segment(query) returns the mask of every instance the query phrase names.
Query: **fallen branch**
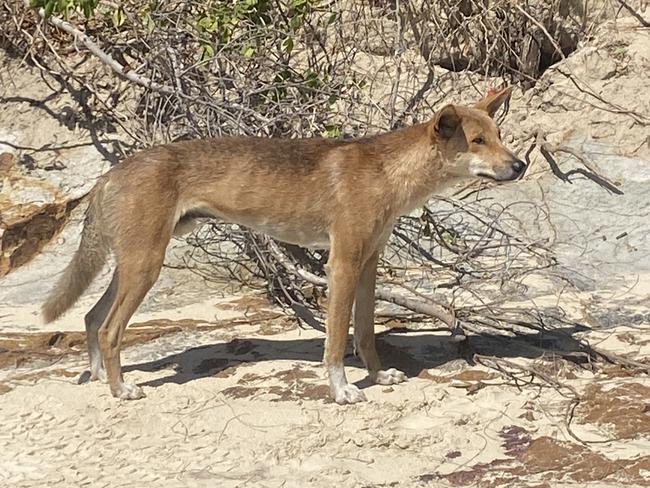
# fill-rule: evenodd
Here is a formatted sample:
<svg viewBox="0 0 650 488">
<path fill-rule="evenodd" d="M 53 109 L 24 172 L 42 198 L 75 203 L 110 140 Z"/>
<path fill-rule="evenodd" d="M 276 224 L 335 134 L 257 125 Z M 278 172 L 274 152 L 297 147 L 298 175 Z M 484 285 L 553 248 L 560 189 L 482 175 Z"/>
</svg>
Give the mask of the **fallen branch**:
<svg viewBox="0 0 650 488">
<path fill-rule="evenodd" d="M 99 60 L 110 68 L 119 76 L 152 91 L 175 97 L 207 106 L 213 109 L 221 111 L 222 107 L 213 101 L 202 99 L 200 100 L 185 93 L 171 86 L 158 83 L 147 77 L 138 74 L 134 71 L 124 67 L 103 50 L 87 35 L 62 19 L 52 16 L 45 18 L 43 9 L 39 9 L 38 13 L 44 19 L 52 25 L 72 35 L 84 45 Z M 242 106 L 230 100 L 228 105 L 242 110 L 253 116 L 260 122 L 268 125 L 271 121 L 247 107 Z M 239 120 L 233 119 L 232 122 L 236 125 L 241 125 Z M 188 119 L 194 118 L 189 114 Z M 222 112 L 221 116 L 228 116 Z"/>
<path fill-rule="evenodd" d="M 408 309 L 416 313 L 427 315 L 437 319 L 446 324 L 452 332 L 452 338 L 457 341 L 465 340 L 465 335 L 453 312 L 443 305 L 421 299 L 416 299 L 394 291 L 378 286 L 375 291 L 376 298 Z M 326 278 L 316 275 L 295 265 L 287 257 L 274 242 L 270 241 L 268 245 L 276 260 L 288 271 L 305 281 L 311 284 L 322 287 L 327 287 L 327 282 Z M 300 311 L 304 314 L 304 307 L 300 307 Z"/>
<path fill-rule="evenodd" d="M 139 75 L 131 70 L 125 70 L 125 68 L 97 45 L 91 38 L 62 19 L 52 16 L 46 18 L 43 9 L 39 9 L 38 12 L 40 16 L 52 25 L 74 36 L 76 40 L 80 41 L 91 53 L 120 76 L 134 83 L 157 92 L 169 95 L 181 95 L 177 90 L 172 87 L 160 84 L 146 77 Z"/>
<path fill-rule="evenodd" d="M 590 162 L 585 157 L 585 156 L 574 149 L 563 145 L 552 145 L 546 141 L 543 132 L 539 131 L 536 134 L 536 139 L 534 145 L 538 147 L 543 156 L 548 163 L 554 175 L 563 181 L 571 183 L 570 176 L 577 173 L 581 174 L 612 193 L 622 196 L 623 192 L 614 183 L 604 176 L 600 174 Z M 567 172 L 561 170 L 552 154 L 558 152 L 568 153 L 582 163 L 587 168 L 587 172 L 581 168 L 573 169 Z"/>
<path fill-rule="evenodd" d="M 560 395 L 574 399 L 579 399 L 580 395 L 572 386 L 562 383 L 544 372 L 533 366 L 519 364 L 509 360 L 493 356 L 489 356 L 478 354 L 474 354 L 473 359 L 478 363 L 495 370 L 499 371 L 505 375 L 511 377 L 505 368 L 508 368 L 521 371 L 526 372 L 535 377 L 539 378 L 545 383 L 555 389 Z M 568 394 L 562 390 L 568 390 Z"/>
<path fill-rule="evenodd" d="M 647 28 L 650 28 L 650 23 L 646 20 L 628 4 L 623 0 L 617 0 L 620 5 L 624 8 L 636 19 L 641 23 L 641 25 Z"/>
<path fill-rule="evenodd" d="M 650 374 L 650 364 L 645 363 L 629 359 L 617 354 L 611 352 L 607 352 L 601 349 L 592 346 L 588 346 L 591 351 L 602 359 L 603 359 L 612 364 L 618 365 L 632 369 L 643 371 L 647 374 Z"/>
</svg>

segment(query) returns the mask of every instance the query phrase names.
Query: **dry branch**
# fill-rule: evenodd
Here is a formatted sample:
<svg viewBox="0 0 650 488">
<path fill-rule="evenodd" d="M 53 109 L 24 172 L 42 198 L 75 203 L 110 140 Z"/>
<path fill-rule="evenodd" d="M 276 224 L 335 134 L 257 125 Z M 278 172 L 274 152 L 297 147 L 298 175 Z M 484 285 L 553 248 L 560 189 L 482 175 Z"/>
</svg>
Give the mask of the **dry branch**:
<svg viewBox="0 0 650 488">
<path fill-rule="evenodd" d="M 70 34 L 76 39 L 80 41 L 85 47 L 103 63 L 112 69 L 118 75 L 132 82 L 151 90 L 169 95 L 181 95 L 178 91 L 172 87 L 160 84 L 146 77 L 139 75 L 132 70 L 127 70 L 107 53 L 103 50 L 88 36 L 64 20 L 54 16 L 50 16 L 45 20 L 52 25 Z M 45 19 L 44 10 L 39 8 L 39 15 Z"/>
<path fill-rule="evenodd" d="M 431 300 L 427 301 L 410 297 L 402 293 L 396 292 L 380 286 L 375 289 L 375 295 L 377 299 L 398 305 L 411 311 L 435 318 L 443 322 L 451 330 L 455 340 L 463 340 L 465 336 L 459 323 L 458 323 L 452 310 Z M 273 241 L 269 241 L 269 248 L 277 260 L 289 271 L 301 279 L 317 286 L 324 287 L 328 286 L 326 278 L 320 277 L 301 268 L 292 263 L 288 258 Z"/>
<path fill-rule="evenodd" d="M 16 3 L 3 3 L 6 22 L 0 38 L 59 82 L 62 89 L 74 94 L 89 127 L 94 130 L 93 113 L 102 113 L 102 120 L 122 128 L 130 140 L 129 151 L 159 142 L 226 134 L 300 137 L 319 135 L 360 136 L 428 117 L 458 75 L 437 68 L 499 76 L 535 83 L 549 64 L 566 56 L 585 33 L 584 12 L 572 11 L 579 2 L 532 0 L 524 8 L 515 2 L 461 1 L 457 2 L 329 2 L 305 13 L 297 29 L 287 24 L 287 2 L 273 2 L 276 23 L 240 22 L 226 43 L 215 33 L 196 30 L 196 19 L 203 2 L 158 2 L 150 14 L 165 27 L 147 31 L 134 13 L 128 11 L 123 29 L 113 29 L 101 13 L 86 22 L 85 30 L 59 18 L 50 16 L 45 22 L 69 34 L 118 77 L 128 81 L 129 102 L 120 103 L 126 89 L 113 87 L 86 57 L 75 57 L 68 38 L 32 19 L 37 17 Z M 461 324 L 471 333 L 514 335 L 522 328 L 542 334 L 549 331 L 520 309 L 516 314 L 505 305 L 503 297 L 513 293 L 527 277 L 556 266 L 552 253 L 540 242 L 519 235 L 518 212 L 471 191 L 463 201 L 434 200 L 420 215 L 401 218 L 384 254 L 376 298 L 445 323 L 457 340 L 465 337 Z M 315 328 L 323 331 L 319 298 L 326 285 L 323 268 L 328 252 L 292 249 L 238 228 L 209 224 L 188 239 L 192 246 L 186 262 L 204 276 L 267 289 L 270 298 Z M 564 146 L 552 146 L 537 132 L 535 142 L 557 176 L 567 182 L 574 172 L 582 173 L 610 191 L 621 192 L 581 154 Z M 627 114 L 646 126 L 648 117 L 607 102 L 568 73 L 573 84 L 613 112 Z M 563 173 L 551 156 L 556 151 L 572 155 L 586 168 Z M 417 77 L 402 76 L 412 60 L 408 54 L 418 55 L 428 68 Z M 578 353 L 640 369 L 641 364 L 610 355 L 595 355 L 578 345 Z M 385 63 L 365 74 L 358 68 L 371 56 Z M 544 210 L 528 203 L 527 219 L 545 219 Z M 197 60 L 197 52 L 203 45 L 214 49 L 214 56 Z M 289 34 L 295 46 L 290 50 L 280 47 Z M 252 56 L 243 55 L 252 40 L 257 50 Z M 472 84 L 480 77 L 463 73 Z M 94 67 L 81 74 L 85 62 Z"/>
<path fill-rule="evenodd" d="M 633 8 L 626 2 L 623 0 L 616 0 L 619 4 L 629 12 L 643 27 L 650 28 L 650 22 L 649 22 L 645 19 Z"/>
<path fill-rule="evenodd" d="M 545 136 L 543 132 L 539 131 L 534 135 L 536 145 L 548 163 L 554 175 L 563 181 L 572 183 L 570 176 L 577 173 L 581 174 L 596 183 L 610 192 L 621 196 L 623 193 L 616 185 L 616 184 L 603 175 L 589 162 L 585 156 L 576 150 L 570 147 L 562 145 L 552 145 L 545 140 Z M 557 152 L 568 153 L 584 165 L 587 171 L 580 169 L 573 169 L 567 172 L 563 172 L 559 167 L 552 154 Z"/>
</svg>

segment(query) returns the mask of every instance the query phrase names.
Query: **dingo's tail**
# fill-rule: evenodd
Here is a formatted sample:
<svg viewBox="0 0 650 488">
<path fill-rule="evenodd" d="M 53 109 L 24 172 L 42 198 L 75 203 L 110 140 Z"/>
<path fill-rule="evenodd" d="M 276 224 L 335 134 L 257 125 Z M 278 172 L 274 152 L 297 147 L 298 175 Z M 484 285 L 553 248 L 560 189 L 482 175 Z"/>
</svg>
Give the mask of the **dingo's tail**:
<svg viewBox="0 0 650 488">
<path fill-rule="evenodd" d="M 42 308 L 43 317 L 46 323 L 54 320 L 60 316 L 73 305 L 87 288 L 105 264 L 109 250 L 108 241 L 102 232 L 101 203 L 103 186 L 100 182 L 91 192 L 89 205 L 87 209 L 80 244 L 72 260 L 51 292 Z"/>
</svg>

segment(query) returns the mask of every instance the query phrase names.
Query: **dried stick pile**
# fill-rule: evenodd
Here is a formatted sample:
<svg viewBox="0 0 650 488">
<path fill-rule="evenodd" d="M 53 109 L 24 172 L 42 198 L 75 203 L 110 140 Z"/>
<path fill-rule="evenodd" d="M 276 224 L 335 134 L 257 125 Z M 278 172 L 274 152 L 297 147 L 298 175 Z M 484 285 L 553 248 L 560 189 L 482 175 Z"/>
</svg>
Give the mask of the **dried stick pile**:
<svg viewBox="0 0 650 488">
<path fill-rule="evenodd" d="M 294 137 L 336 137 L 359 136 L 428 118 L 457 76 L 499 76 L 511 82 L 533 84 L 547 67 L 569 54 L 602 12 L 586 11 L 583 2 L 565 0 L 509 2 L 492 0 L 390 1 L 248 0 L 244 2 L 136 2 L 86 1 L 56 2 L 40 0 L 31 8 L 18 0 L 0 3 L 0 47 L 38 67 L 59 90 L 71 93 L 77 105 L 61 122 L 89 129 L 101 153 L 113 163 L 132 151 L 160 142 L 231 134 Z M 432 317 L 444 322 L 458 339 L 465 336 L 462 327 L 473 332 L 515 336 L 561 329 L 567 322 L 559 309 L 543 310 L 509 306 L 503 297 L 523 297 L 528 279 L 535 279 L 553 268 L 555 261 L 544 240 L 523 237 L 517 216 L 525 214 L 527 219 L 544 218 L 543 210 L 525 202 L 510 206 L 482 200 L 472 189 L 452 200 L 437 199 L 416 214 L 400 219 L 380 265 L 378 298 L 400 308 L 385 310 L 394 317 Z M 282 245 L 229 224 L 207 223 L 187 239 L 194 246 L 186 263 L 208 278 L 236 280 L 250 286 L 265 286 L 270 297 L 309 325 L 322 328 L 325 251 L 313 251 Z M 598 358 L 594 350 L 576 343 L 565 354 L 581 362 Z"/>
</svg>

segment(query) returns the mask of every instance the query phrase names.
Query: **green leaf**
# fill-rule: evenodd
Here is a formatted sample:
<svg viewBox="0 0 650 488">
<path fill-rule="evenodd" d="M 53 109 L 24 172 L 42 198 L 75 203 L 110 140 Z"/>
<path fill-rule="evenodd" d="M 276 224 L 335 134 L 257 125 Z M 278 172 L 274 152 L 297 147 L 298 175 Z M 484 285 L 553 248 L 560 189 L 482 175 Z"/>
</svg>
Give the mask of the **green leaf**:
<svg viewBox="0 0 650 488">
<path fill-rule="evenodd" d="M 93 7 L 90 2 L 84 2 L 82 6 L 83 13 L 86 18 L 90 18 L 92 16 L 93 12 Z"/>
<path fill-rule="evenodd" d="M 119 7 L 113 12 L 112 17 L 112 21 L 115 28 L 117 28 L 121 27 L 124 23 L 126 19 L 126 16 L 124 12 L 121 7 Z"/>
<path fill-rule="evenodd" d="M 249 45 L 248 46 L 244 46 L 242 53 L 244 57 L 249 58 L 251 58 L 255 53 L 255 49 L 253 46 Z"/>
<path fill-rule="evenodd" d="M 199 55 L 199 59 L 200 61 L 204 61 L 213 57 L 214 55 L 214 48 L 209 44 L 202 44 L 200 50 Z"/>
<path fill-rule="evenodd" d="M 282 41 L 281 45 L 281 49 L 286 52 L 289 53 L 291 52 L 294 46 L 294 42 L 292 37 L 287 37 Z"/>
<path fill-rule="evenodd" d="M 299 14 L 292 16 L 289 20 L 289 25 L 290 29 L 294 30 L 294 31 L 299 29 L 302 26 L 303 22 L 303 15 Z"/>
<path fill-rule="evenodd" d="M 214 19 L 208 16 L 204 16 L 199 19 L 197 23 L 198 26 L 206 30 L 207 30 L 213 25 L 214 21 Z"/>
<path fill-rule="evenodd" d="M 148 33 L 150 34 L 153 32 L 155 28 L 155 24 L 150 14 L 146 13 L 143 20 L 144 26 Z"/>
<path fill-rule="evenodd" d="M 46 3 L 44 9 L 44 17 L 47 18 L 51 15 L 54 9 L 55 3 L 56 5 L 56 0 L 53 0 Z"/>
<path fill-rule="evenodd" d="M 327 124 L 325 126 L 325 131 L 321 134 L 325 137 L 332 138 L 337 138 L 341 136 L 341 128 L 337 125 Z"/>
<path fill-rule="evenodd" d="M 323 81 L 319 78 L 318 74 L 308 68 L 303 75 L 304 80 L 306 85 L 312 88 L 318 88 L 323 86 Z"/>
</svg>

